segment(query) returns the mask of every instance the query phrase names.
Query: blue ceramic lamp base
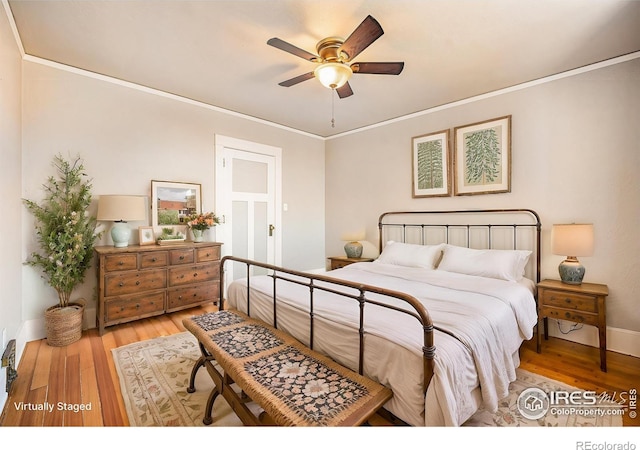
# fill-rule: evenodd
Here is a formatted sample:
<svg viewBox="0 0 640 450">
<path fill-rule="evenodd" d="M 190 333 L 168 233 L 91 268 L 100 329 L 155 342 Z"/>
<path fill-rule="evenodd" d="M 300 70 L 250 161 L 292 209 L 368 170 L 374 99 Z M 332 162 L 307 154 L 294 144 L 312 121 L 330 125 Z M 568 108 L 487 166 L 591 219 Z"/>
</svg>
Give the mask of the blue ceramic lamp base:
<svg viewBox="0 0 640 450">
<path fill-rule="evenodd" d="M 353 242 L 349 242 L 345 244 L 344 249 L 348 258 L 360 258 L 362 254 L 363 250 L 363 245 L 359 242 L 355 241 Z"/>
<path fill-rule="evenodd" d="M 583 265 L 574 257 L 567 257 L 567 259 L 560 263 L 559 267 L 558 267 L 561 280 L 566 284 L 581 285 L 584 277 L 585 269 Z"/>
<path fill-rule="evenodd" d="M 127 247 L 132 233 L 130 229 L 125 221 L 116 221 L 111 229 L 111 236 L 115 247 Z"/>
</svg>

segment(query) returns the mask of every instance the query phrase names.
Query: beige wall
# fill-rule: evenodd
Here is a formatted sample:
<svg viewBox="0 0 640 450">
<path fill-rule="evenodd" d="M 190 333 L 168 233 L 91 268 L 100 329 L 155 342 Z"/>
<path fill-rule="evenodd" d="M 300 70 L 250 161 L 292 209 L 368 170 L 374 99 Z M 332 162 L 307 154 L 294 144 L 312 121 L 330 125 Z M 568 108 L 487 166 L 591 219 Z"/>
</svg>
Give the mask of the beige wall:
<svg viewBox="0 0 640 450">
<path fill-rule="evenodd" d="M 21 215 L 22 207 L 20 195 L 21 189 L 21 55 L 13 37 L 5 14 L 0 10 L 0 189 L 2 196 L 2 219 L 0 223 L 0 256 L 0 329 L 0 354 L 4 349 L 6 344 L 3 340 L 3 330 L 7 341 L 16 338 L 21 321 L 22 310 L 20 277 L 21 273 L 22 246 L 20 238 L 21 234 Z M 6 399 L 5 384 L 6 369 L 0 369 L 0 408 Z"/>
<path fill-rule="evenodd" d="M 52 172 L 51 161 L 57 152 L 72 156 L 78 153 L 84 159 L 86 171 L 93 179 L 94 213 L 98 196 L 104 194 L 150 195 L 150 180 L 158 180 L 201 183 L 203 210 L 215 210 L 214 137 L 218 134 L 282 148 L 282 201 L 288 204 L 288 210 L 282 213 L 282 264 L 302 269 L 311 269 L 324 265 L 324 142 L 319 139 L 241 118 L 196 105 L 38 63 L 26 61 L 24 65 L 24 139 L 22 147 L 23 168 L 22 197 L 33 199 L 42 198 L 41 185 Z M 44 283 L 35 268 L 23 267 L 23 298 L 25 320 L 40 319 L 45 308 L 57 302 L 55 292 Z M 88 300 L 88 310 L 94 307 L 95 276 L 92 269 L 76 294 Z M 25 231 L 24 251 L 34 251 L 36 243 L 31 233 L 32 218 L 24 211 Z M 151 224 L 149 219 L 132 226 Z M 14 264 L 19 267 L 20 261 L 16 259 Z"/>
<path fill-rule="evenodd" d="M 586 268 L 585 281 L 609 284 L 610 294 L 607 304 L 608 326 L 640 332 L 639 292 L 640 240 L 637 233 L 640 222 L 640 184 L 637 173 L 640 166 L 640 59 L 631 61 L 519 90 L 326 141 L 327 255 L 344 254 L 339 236 L 344 231 L 366 226 L 369 245 L 366 250 L 373 253 L 377 247 L 377 220 L 381 212 L 392 210 L 455 209 L 525 207 L 537 210 L 543 223 L 542 262 L 542 277 L 558 278 L 557 266 L 563 258 L 551 254 L 549 240 L 552 223 L 593 222 L 595 229 L 595 254 L 581 259 Z M 411 137 L 490 119 L 512 114 L 512 193 L 423 199 L 413 199 L 411 195 Z"/>
</svg>

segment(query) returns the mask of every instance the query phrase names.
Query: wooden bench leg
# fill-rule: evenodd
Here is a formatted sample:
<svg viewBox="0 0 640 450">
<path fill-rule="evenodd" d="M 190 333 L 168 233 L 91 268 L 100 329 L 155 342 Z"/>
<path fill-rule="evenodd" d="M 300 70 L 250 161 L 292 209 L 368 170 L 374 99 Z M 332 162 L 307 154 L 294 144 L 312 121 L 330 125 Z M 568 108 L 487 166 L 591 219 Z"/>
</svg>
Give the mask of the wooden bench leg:
<svg viewBox="0 0 640 450">
<path fill-rule="evenodd" d="M 217 397 L 220 393 L 218 388 L 216 385 L 212 390 L 207 401 L 207 402 L 204 414 L 203 422 L 205 425 L 209 425 L 213 422 L 212 413 L 214 403 Z"/>
<path fill-rule="evenodd" d="M 189 386 L 187 389 L 187 393 L 193 393 L 196 391 L 195 386 L 195 378 L 199 369 L 204 365 L 206 361 L 210 359 L 211 357 L 206 350 L 203 345 L 199 341 L 199 345 L 201 352 L 201 356 L 196 362 L 192 369 L 190 377 Z"/>
</svg>

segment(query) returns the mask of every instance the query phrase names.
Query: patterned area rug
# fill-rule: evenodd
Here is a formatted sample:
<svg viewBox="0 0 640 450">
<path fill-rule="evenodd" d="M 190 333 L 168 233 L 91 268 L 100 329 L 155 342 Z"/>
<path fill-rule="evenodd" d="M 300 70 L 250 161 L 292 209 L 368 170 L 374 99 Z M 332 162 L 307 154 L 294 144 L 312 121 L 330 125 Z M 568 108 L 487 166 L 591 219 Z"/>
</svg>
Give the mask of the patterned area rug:
<svg viewBox="0 0 640 450">
<path fill-rule="evenodd" d="M 204 426 L 202 420 L 207 399 L 214 382 L 202 367 L 196 378 L 196 392 L 190 394 L 186 391 L 189 383 L 190 371 L 200 354 L 196 340 L 190 332 L 144 341 L 113 349 L 113 355 L 128 416 L 131 426 Z M 548 412 L 544 417 L 534 420 L 524 418 L 518 408 L 518 398 L 525 389 L 536 387 L 546 392 L 565 389 L 576 391 L 573 387 L 518 369 L 518 379 L 511 385 L 509 397 L 500 402 L 499 410 L 495 413 L 479 410 L 464 426 L 502 427 L 543 426 L 622 426 L 622 416 L 606 415 L 561 415 Z M 230 427 L 243 425 L 220 395 L 214 405 L 212 426 Z"/>
</svg>

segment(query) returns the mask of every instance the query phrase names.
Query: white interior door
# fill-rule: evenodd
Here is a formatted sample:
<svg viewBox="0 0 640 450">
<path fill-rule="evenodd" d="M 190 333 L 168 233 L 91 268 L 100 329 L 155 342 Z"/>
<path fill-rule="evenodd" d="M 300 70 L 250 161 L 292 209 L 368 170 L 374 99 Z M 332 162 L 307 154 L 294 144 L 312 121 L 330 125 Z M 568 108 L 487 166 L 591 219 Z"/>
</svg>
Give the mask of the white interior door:
<svg viewBox="0 0 640 450">
<path fill-rule="evenodd" d="M 280 265 L 280 175 L 280 149 L 268 146 L 216 135 L 216 212 L 223 218 L 223 223 L 216 232 L 216 239 L 223 243 L 223 254 L 249 259 L 276 265 Z M 246 266 L 236 263 L 225 265 L 225 279 L 227 283 L 240 277 L 246 276 Z"/>
</svg>

